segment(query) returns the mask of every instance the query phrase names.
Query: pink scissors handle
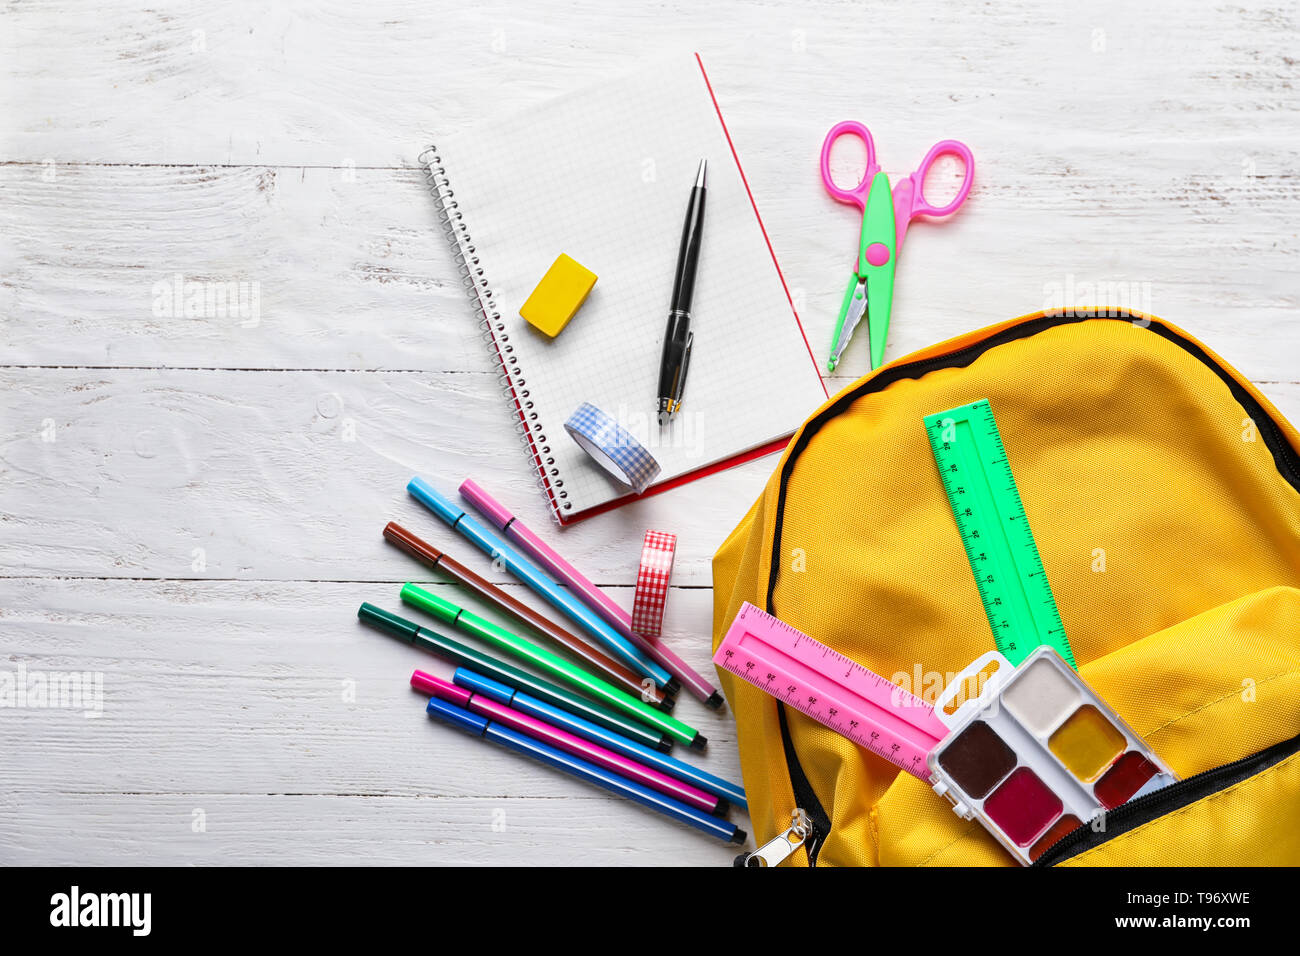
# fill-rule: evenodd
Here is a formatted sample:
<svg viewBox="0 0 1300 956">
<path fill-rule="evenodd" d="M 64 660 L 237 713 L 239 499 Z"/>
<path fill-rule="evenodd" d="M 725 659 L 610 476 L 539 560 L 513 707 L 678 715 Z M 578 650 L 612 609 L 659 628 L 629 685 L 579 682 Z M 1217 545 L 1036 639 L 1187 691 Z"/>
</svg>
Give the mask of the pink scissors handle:
<svg viewBox="0 0 1300 956">
<path fill-rule="evenodd" d="M 828 193 L 838 201 L 855 205 L 861 209 L 865 209 L 873 178 L 879 170 L 876 160 L 874 143 L 871 133 L 865 125 L 856 121 L 844 121 L 834 125 L 827 134 L 822 146 L 820 160 L 821 177 Z M 842 134 L 855 136 L 862 141 L 866 149 L 866 165 L 859 183 L 849 190 L 836 185 L 830 173 L 830 155 L 835 142 Z"/>
<path fill-rule="evenodd" d="M 973 154 L 965 144 L 954 140 L 945 140 L 933 145 L 916 171 L 895 184 L 893 191 L 896 227 L 896 249 L 901 246 L 911 220 L 918 215 L 944 217 L 952 214 L 965 202 L 973 183 L 974 167 Z M 961 159 L 964 165 L 963 180 L 954 198 L 943 206 L 934 206 L 925 199 L 924 192 L 925 180 L 934 162 L 943 155 L 952 155 Z"/>
<path fill-rule="evenodd" d="M 925 215 L 933 217 L 945 217 L 955 212 L 965 202 L 973 183 L 974 164 L 972 152 L 964 143 L 954 140 L 945 140 L 935 144 L 928 152 L 915 173 L 911 176 L 914 186 L 910 216 Z M 929 203 L 924 197 L 924 184 L 931 167 L 938 158 L 945 155 L 955 156 L 961 159 L 964 167 L 963 180 L 954 198 L 945 205 L 937 207 Z"/>
</svg>

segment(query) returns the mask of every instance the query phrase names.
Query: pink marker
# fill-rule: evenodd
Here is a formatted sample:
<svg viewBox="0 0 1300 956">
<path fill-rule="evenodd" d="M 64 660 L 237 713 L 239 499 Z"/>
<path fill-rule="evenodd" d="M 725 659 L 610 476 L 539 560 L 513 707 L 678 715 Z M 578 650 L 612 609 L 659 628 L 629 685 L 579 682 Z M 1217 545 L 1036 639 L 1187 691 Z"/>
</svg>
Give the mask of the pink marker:
<svg viewBox="0 0 1300 956">
<path fill-rule="evenodd" d="M 459 487 L 460 494 L 490 522 L 534 560 L 573 592 L 624 637 L 631 641 L 667 670 L 704 703 L 713 708 L 720 708 L 724 699 L 718 690 L 663 644 L 633 631 L 631 616 L 549 546 L 519 519 L 473 481 L 467 479 Z"/>
<path fill-rule="evenodd" d="M 421 692 L 456 705 L 534 738 L 704 811 L 721 816 L 730 807 L 727 801 L 584 739 L 501 703 L 425 672 L 415 669 L 410 680 L 411 686 Z"/>
</svg>

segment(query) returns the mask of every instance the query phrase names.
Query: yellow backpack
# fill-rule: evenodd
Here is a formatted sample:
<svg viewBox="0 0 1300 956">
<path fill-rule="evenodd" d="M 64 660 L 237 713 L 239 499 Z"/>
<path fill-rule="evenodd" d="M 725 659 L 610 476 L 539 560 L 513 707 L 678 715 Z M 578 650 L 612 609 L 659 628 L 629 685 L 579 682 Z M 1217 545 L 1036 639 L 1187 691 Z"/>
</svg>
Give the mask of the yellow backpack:
<svg viewBox="0 0 1300 956">
<path fill-rule="evenodd" d="M 829 399 L 795 434 L 760 498 L 714 556 L 714 649 L 745 600 L 885 676 L 959 672 L 994 644 L 922 423 L 923 416 L 987 397 L 991 402 L 1082 678 L 1174 769 L 1181 782 L 1109 815 L 1103 833 L 1082 828 L 1044 854 L 1038 865 L 1300 865 L 1300 444 L 1296 431 L 1257 390 L 1203 344 L 1158 318 L 1097 313 L 1030 315 L 934 346 L 880 368 Z M 796 810 L 809 823 L 789 865 L 1012 865 L 1012 859 L 977 821 L 964 821 L 924 783 L 719 669 L 737 721 L 743 774 L 758 845 L 789 829 Z"/>
</svg>

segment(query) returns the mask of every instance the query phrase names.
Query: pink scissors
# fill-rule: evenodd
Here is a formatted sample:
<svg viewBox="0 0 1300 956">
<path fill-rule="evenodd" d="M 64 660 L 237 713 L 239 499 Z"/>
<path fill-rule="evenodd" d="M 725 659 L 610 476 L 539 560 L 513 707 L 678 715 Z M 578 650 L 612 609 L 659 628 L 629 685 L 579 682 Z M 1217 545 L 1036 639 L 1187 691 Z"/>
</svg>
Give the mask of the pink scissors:
<svg viewBox="0 0 1300 956">
<path fill-rule="evenodd" d="M 963 204 L 972 186 L 974 165 L 971 150 L 959 141 L 945 140 L 933 145 L 916 171 L 890 188 L 889 181 L 876 162 L 874 142 L 868 127 L 856 121 L 844 121 L 832 126 L 823 143 L 820 160 L 821 176 L 826 189 L 835 200 L 857 206 L 863 213 L 857 264 L 844 295 L 835 330 L 828 370 L 834 371 L 861 318 L 866 313 L 872 369 L 882 365 L 892 303 L 895 261 L 912 218 L 923 215 L 938 218 L 949 216 Z M 849 190 L 837 186 L 831 176 L 829 165 L 833 143 L 842 135 L 857 136 L 866 147 L 866 167 L 857 185 Z M 944 154 L 959 157 L 964 165 L 963 180 L 953 200 L 942 206 L 934 206 L 924 198 L 924 181 L 933 163 Z"/>
</svg>

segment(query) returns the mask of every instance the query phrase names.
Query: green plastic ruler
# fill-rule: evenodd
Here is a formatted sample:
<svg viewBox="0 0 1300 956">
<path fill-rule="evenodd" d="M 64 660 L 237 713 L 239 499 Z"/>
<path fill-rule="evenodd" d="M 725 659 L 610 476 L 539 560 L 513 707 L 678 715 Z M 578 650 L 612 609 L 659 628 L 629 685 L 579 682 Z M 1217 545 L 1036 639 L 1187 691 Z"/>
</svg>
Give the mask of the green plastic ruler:
<svg viewBox="0 0 1300 956">
<path fill-rule="evenodd" d="M 1078 669 L 1016 486 L 1012 471 L 989 401 L 982 400 L 924 417 L 926 430 L 998 650 L 1015 666 L 1042 644 L 1050 645 L 1073 668 Z"/>
</svg>

